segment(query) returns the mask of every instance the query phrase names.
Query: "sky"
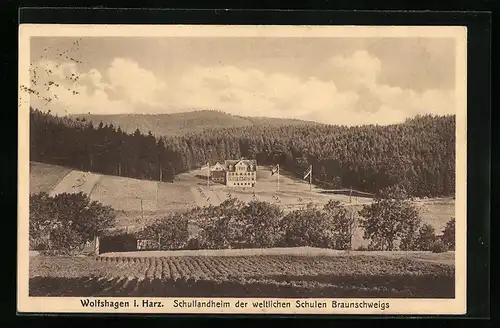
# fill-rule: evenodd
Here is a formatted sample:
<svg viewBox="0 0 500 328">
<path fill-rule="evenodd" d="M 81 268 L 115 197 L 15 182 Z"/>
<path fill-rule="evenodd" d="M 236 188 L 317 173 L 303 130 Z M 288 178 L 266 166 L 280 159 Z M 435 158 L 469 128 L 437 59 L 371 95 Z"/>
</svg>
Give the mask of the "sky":
<svg viewBox="0 0 500 328">
<path fill-rule="evenodd" d="M 353 125 L 370 124 L 394 124 L 420 114 L 435 114 L 442 115 L 455 113 L 455 40 L 451 38 L 336 38 L 204 37 L 31 37 L 30 49 L 32 87 L 39 94 L 30 98 L 32 107 L 62 115 L 68 114 L 175 113 L 202 109 L 221 110 L 234 115 L 296 118 L 331 124 Z"/>
</svg>

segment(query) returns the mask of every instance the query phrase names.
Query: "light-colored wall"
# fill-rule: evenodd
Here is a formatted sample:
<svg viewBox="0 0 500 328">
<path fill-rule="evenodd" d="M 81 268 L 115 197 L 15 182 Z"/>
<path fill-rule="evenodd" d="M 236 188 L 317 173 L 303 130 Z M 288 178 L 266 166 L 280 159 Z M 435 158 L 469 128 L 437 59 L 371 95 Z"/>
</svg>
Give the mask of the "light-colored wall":
<svg viewBox="0 0 500 328">
<path fill-rule="evenodd" d="M 253 182 L 254 185 L 256 182 L 256 172 L 241 171 L 237 171 L 235 172 L 226 172 L 226 185 L 228 186 L 232 186 L 251 187 Z M 240 185 L 237 184 L 239 183 Z"/>
</svg>

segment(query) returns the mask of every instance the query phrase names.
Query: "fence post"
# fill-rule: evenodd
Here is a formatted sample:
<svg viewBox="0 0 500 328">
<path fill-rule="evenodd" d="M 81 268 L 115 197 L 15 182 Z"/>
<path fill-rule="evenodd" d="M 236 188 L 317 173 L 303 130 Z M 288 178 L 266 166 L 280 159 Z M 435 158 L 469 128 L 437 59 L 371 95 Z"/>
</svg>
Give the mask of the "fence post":
<svg viewBox="0 0 500 328">
<path fill-rule="evenodd" d="M 100 253 L 100 245 L 99 236 L 96 236 L 95 239 L 95 252 L 98 257 Z"/>
</svg>

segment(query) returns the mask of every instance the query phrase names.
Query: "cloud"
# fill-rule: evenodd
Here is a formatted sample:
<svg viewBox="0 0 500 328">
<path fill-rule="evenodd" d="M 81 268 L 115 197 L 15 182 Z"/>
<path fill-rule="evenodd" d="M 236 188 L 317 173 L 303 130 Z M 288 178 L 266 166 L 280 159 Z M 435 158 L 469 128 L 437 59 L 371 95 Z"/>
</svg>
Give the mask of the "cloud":
<svg viewBox="0 0 500 328">
<path fill-rule="evenodd" d="M 95 68 L 83 72 L 78 70 L 77 64 L 70 62 L 59 63 L 48 60 L 40 60 L 32 65 L 32 80 L 36 82 L 31 86 L 41 96 L 31 96 L 32 106 L 42 109 L 49 109 L 55 113 L 63 115 L 69 113 L 85 113 L 89 112 L 99 114 L 134 113 L 142 106 L 156 107 L 162 104 L 157 100 L 166 86 L 165 83 L 159 80 L 150 72 L 141 68 L 134 62 L 124 59 L 118 58 L 113 60 L 104 75 Z M 52 100 L 48 103 L 46 99 Z"/>
<path fill-rule="evenodd" d="M 383 69 L 382 63 L 378 58 L 363 50 L 358 50 L 347 56 L 334 56 L 323 65 L 324 69 L 330 73 L 331 79 L 338 85 L 340 90 L 350 90 L 359 95 L 359 100 L 352 108 L 352 114 L 356 121 L 365 121 L 364 117 L 369 117 L 375 121 L 388 123 L 401 121 L 408 117 L 412 117 L 418 114 L 451 114 L 455 113 L 454 90 L 431 89 L 422 91 L 418 91 L 380 83 L 378 79 Z M 362 114 L 358 119 L 358 111 Z M 390 66 L 390 62 L 385 64 Z"/>
<path fill-rule="evenodd" d="M 36 89 L 40 94 L 53 100 L 47 106 L 42 100 L 32 97 L 33 105 L 41 109 L 48 108 L 57 113 L 84 113 L 89 112 L 98 114 L 179 112 L 196 109 L 219 109 L 236 115 L 299 118 L 333 124 L 353 125 L 362 124 L 390 124 L 400 122 L 409 117 L 427 113 L 454 114 L 454 91 L 435 89 L 419 91 L 379 83 L 377 79 L 383 70 L 383 63 L 367 51 L 359 50 L 348 55 L 332 57 L 321 65 L 330 78 L 300 77 L 283 72 L 273 73 L 251 68 L 242 68 L 230 65 L 214 66 L 193 66 L 174 76 L 161 76 L 143 68 L 135 61 L 125 58 L 114 58 L 105 69 L 100 71 L 94 67 L 82 72 L 75 63 L 68 62 L 42 61 L 35 63 L 35 69 L 44 74 L 38 74 Z M 53 85 L 47 89 L 46 85 L 51 81 Z"/>
<path fill-rule="evenodd" d="M 380 60 L 376 57 L 364 50 L 357 50 L 349 56 L 335 56 L 329 59 L 326 68 L 332 73 L 332 78 L 339 82 L 346 88 L 350 88 L 359 85 L 371 85 L 376 83 L 376 80 L 381 70 L 382 65 Z"/>
<path fill-rule="evenodd" d="M 231 66 L 223 66 L 221 67 L 194 67 L 185 72 L 181 79 L 181 83 L 176 88 L 177 92 L 170 97 L 170 102 L 174 107 L 193 108 L 206 107 L 219 109 L 239 115 L 258 116 L 293 117 L 298 117 L 306 115 L 312 112 L 323 111 L 331 111 L 351 106 L 357 99 L 356 95 L 349 92 L 339 93 L 334 83 L 322 81 L 314 78 L 303 80 L 289 74 L 270 74 L 254 69 L 241 69 Z"/>
<path fill-rule="evenodd" d="M 153 73 L 140 67 L 137 63 L 131 60 L 122 58 L 115 58 L 111 63 L 107 71 L 107 77 L 112 90 L 126 98 L 131 104 L 162 105 L 157 101 L 166 87 L 165 83 L 157 78 Z"/>
<path fill-rule="evenodd" d="M 409 89 L 402 89 L 398 87 L 392 87 L 385 85 L 374 85 L 374 92 L 379 98 L 385 106 L 403 113 L 408 117 L 412 117 L 419 114 L 438 114 L 443 115 L 455 113 L 455 96 L 453 90 L 446 90 L 432 89 L 419 92 Z"/>
</svg>

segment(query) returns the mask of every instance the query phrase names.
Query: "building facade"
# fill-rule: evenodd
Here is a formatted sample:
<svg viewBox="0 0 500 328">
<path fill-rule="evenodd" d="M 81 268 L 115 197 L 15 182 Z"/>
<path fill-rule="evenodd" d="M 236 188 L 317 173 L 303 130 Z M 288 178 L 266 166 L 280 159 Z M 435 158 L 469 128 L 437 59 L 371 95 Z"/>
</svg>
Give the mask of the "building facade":
<svg viewBox="0 0 500 328">
<path fill-rule="evenodd" d="M 257 164 L 255 160 L 240 159 L 242 160 L 226 160 L 224 164 L 225 171 L 226 175 L 226 179 L 225 184 L 231 187 L 254 187 L 256 183 L 257 177 L 256 175 L 257 171 Z"/>
<path fill-rule="evenodd" d="M 221 164 L 217 162 L 212 168 L 211 166 L 210 174 L 211 180 L 218 183 L 225 184 L 226 178 L 226 172 L 225 167 Z"/>
</svg>

